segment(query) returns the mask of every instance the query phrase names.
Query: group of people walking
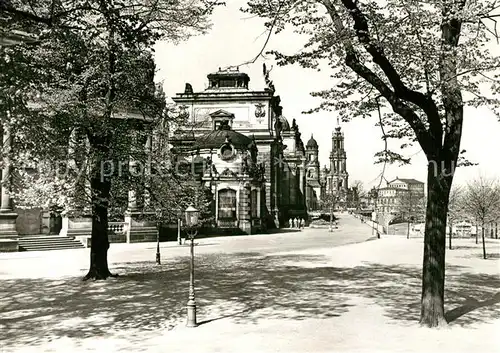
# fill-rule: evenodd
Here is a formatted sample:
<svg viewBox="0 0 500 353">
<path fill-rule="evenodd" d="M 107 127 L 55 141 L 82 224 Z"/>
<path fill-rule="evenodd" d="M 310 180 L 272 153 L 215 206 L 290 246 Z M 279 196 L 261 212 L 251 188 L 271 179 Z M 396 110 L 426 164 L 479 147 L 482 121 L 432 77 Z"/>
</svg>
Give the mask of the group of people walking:
<svg viewBox="0 0 500 353">
<path fill-rule="evenodd" d="M 290 218 L 289 221 L 289 228 L 301 229 L 305 227 L 305 221 L 303 218 L 299 218 L 295 217 L 296 218 Z"/>
</svg>

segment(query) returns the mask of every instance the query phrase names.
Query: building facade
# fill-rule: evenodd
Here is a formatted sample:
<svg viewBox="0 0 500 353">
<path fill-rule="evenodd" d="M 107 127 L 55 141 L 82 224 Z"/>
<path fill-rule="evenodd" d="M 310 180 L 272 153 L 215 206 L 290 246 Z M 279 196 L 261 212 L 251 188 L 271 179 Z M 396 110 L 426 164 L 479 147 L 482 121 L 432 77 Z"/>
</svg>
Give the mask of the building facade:
<svg viewBox="0 0 500 353">
<path fill-rule="evenodd" d="M 320 210 L 321 206 L 322 197 L 324 197 L 324 190 L 325 184 L 321 177 L 320 167 L 318 158 L 319 156 L 319 147 L 317 142 L 311 134 L 311 137 L 307 143 L 305 155 L 306 159 L 306 197 L 307 201 L 306 204 L 308 211 L 315 211 Z"/>
<path fill-rule="evenodd" d="M 393 220 L 398 218 L 405 219 L 409 217 L 415 217 L 422 209 L 424 201 L 425 190 L 424 189 L 425 184 L 424 183 L 414 179 L 397 178 L 387 183 L 386 187 L 379 189 L 376 207 L 378 217 L 383 220 L 383 222 L 387 224 Z"/>
<path fill-rule="evenodd" d="M 298 126 L 294 119 L 291 126 L 283 115 L 280 97 L 275 94 L 274 86 L 269 78 L 268 73 L 264 70 L 267 87 L 263 91 L 251 90 L 249 86 L 250 77 L 237 69 L 220 70 L 207 76 L 209 83 L 208 88 L 203 91 L 195 92 L 190 84 L 186 84 L 186 90 L 172 97 L 186 123 L 176 130 L 172 139 L 173 154 L 191 161 L 195 158 L 212 163 L 214 168 L 206 171 L 203 176 L 203 182 L 210 188 L 215 199 L 215 225 L 219 228 L 237 228 L 247 233 L 268 228 L 286 226 L 289 218 L 296 217 L 307 218 L 307 204 L 314 203 L 307 191 L 306 163 L 309 149 L 305 149 Z M 226 213 L 225 208 L 231 209 L 231 213 Z M 319 181 L 319 172 L 315 176 Z M 317 143 L 315 153 L 317 158 Z"/>
</svg>

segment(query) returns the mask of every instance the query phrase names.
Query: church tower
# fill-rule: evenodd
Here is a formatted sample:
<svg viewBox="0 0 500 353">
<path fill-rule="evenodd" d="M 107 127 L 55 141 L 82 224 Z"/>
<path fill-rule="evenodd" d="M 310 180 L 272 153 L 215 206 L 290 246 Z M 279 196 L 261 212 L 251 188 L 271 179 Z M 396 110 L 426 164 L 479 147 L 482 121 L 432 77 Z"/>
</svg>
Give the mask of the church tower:
<svg viewBox="0 0 500 353">
<path fill-rule="evenodd" d="M 339 201 L 345 201 L 347 195 L 348 185 L 348 174 L 346 166 L 346 152 L 344 148 L 344 134 L 341 130 L 338 120 L 337 121 L 337 126 L 332 135 L 332 150 L 330 154 L 330 173 L 327 187 L 327 191 L 340 197 Z"/>
<path fill-rule="evenodd" d="M 306 158 L 306 180 L 319 180 L 320 176 L 320 170 L 319 172 L 320 167 L 318 159 L 319 148 L 317 142 L 313 137 L 313 134 L 308 142 L 307 141 L 305 154 Z"/>
<path fill-rule="evenodd" d="M 306 206 L 308 211 L 313 211 L 318 210 L 320 205 L 319 202 L 322 194 L 321 189 L 322 189 L 320 181 L 320 167 L 318 157 L 319 151 L 319 147 L 317 142 L 312 135 L 310 139 L 307 143 L 305 152 L 306 162 L 305 166 L 306 174 Z"/>
</svg>

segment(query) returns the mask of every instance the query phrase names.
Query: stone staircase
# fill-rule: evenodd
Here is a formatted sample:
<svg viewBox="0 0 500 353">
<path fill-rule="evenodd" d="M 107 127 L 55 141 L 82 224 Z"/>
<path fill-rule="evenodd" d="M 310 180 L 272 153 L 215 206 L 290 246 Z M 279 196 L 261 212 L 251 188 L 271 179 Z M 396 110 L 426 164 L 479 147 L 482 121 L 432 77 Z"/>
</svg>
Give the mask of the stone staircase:
<svg viewBox="0 0 500 353">
<path fill-rule="evenodd" d="M 69 237 L 56 235 L 44 235 L 42 236 L 25 236 L 19 237 L 19 251 L 40 251 L 53 250 L 76 249 L 80 249 L 85 247 L 82 242 L 73 239 Z"/>
</svg>

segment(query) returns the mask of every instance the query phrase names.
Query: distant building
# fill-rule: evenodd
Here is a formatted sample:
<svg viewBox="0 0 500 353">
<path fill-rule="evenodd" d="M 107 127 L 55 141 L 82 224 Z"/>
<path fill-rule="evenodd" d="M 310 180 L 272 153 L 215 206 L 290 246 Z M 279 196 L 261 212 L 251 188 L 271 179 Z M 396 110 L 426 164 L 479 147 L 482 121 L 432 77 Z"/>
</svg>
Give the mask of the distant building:
<svg viewBox="0 0 500 353">
<path fill-rule="evenodd" d="M 311 139 L 307 142 L 305 154 L 306 158 L 306 204 L 308 211 L 316 211 L 321 208 L 320 201 L 321 201 L 321 197 L 324 193 L 323 190 L 325 185 L 321 183 L 321 178 L 320 167 L 318 157 L 319 151 L 319 147 L 317 142 L 311 134 Z"/>
<path fill-rule="evenodd" d="M 341 127 L 338 125 L 332 135 L 332 149 L 330 155 L 330 168 L 325 167 L 322 171 L 322 178 L 324 181 L 324 194 L 332 196 L 335 200 L 335 208 L 346 208 L 349 197 L 348 179 L 349 175 L 347 171 L 346 162 L 347 158 L 344 146 L 344 134 L 341 130 Z"/>
<path fill-rule="evenodd" d="M 376 205 L 378 214 L 386 220 L 406 216 L 404 214 L 414 213 L 421 209 L 425 192 L 424 188 L 425 184 L 424 183 L 414 179 L 397 178 L 387 183 L 387 186 L 378 190 L 378 195 Z"/>
</svg>

